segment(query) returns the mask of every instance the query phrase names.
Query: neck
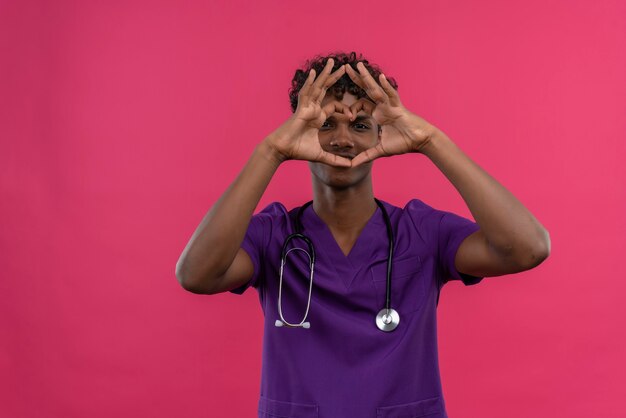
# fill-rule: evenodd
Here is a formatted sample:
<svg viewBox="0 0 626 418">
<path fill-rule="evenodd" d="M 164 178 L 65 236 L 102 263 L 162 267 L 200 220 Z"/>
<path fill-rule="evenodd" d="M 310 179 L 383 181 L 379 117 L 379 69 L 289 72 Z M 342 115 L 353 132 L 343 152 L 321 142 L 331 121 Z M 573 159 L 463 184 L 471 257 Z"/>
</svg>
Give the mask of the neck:
<svg viewBox="0 0 626 418">
<path fill-rule="evenodd" d="M 314 198 L 313 207 L 316 213 L 332 230 L 345 231 L 352 231 L 359 232 L 378 208 L 374 198 L 371 181 L 365 183 L 360 187 L 354 187 L 343 189 L 336 189 L 318 184 L 314 184 L 313 191 Z"/>
</svg>

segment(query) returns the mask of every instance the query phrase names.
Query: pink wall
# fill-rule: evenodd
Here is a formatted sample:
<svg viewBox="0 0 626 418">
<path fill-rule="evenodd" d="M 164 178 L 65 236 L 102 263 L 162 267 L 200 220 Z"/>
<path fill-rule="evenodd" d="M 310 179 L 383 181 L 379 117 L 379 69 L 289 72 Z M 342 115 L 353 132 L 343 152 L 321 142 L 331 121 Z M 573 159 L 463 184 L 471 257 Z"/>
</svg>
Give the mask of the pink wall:
<svg viewBox="0 0 626 418">
<path fill-rule="evenodd" d="M 201 218 L 242 167 L 256 144 L 290 115 L 286 93 L 294 70 L 310 55 L 337 49 L 362 51 L 398 81 L 405 106 L 445 131 L 466 153 L 519 198 L 551 232 L 552 256 L 537 269 L 512 276 L 489 278 L 477 286 L 446 285 L 439 308 L 440 358 L 446 404 L 451 417 L 623 417 L 626 413 L 624 262 L 626 237 L 626 140 L 626 3 L 622 1 L 406 1 L 388 5 L 358 1 L 327 2 L 247 1 L 180 2 L 174 1 L 87 2 L 65 1 L 2 1 L 0 5 L 0 417 L 159 417 L 254 416 L 259 389 L 262 316 L 256 294 L 200 296 L 183 291 L 173 274 L 177 258 Z M 402 156 L 375 162 L 376 195 L 398 205 L 416 196 L 435 207 L 471 216 L 463 201 L 443 175 L 423 156 Z M 292 161 L 280 169 L 260 205 L 279 199 L 292 208 L 310 197 L 307 164 Z"/>
</svg>

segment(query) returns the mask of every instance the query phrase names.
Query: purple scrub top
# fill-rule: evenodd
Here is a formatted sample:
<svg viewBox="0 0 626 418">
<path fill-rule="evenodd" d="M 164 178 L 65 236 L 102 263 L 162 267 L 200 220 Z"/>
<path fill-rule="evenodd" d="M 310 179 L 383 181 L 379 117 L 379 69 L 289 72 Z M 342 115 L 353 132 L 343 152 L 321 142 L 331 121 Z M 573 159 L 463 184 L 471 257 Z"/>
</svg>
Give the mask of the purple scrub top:
<svg viewBox="0 0 626 418">
<path fill-rule="evenodd" d="M 241 294 L 251 285 L 257 289 L 265 318 L 264 327 L 261 388 L 258 417 L 380 418 L 447 417 L 440 379 L 437 343 L 436 308 L 441 288 L 448 280 L 461 280 L 467 285 L 479 283 L 482 278 L 461 274 L 455 268 L 454 260 L 458 247 L 466 237 L 480 228 L 476 223 L 449 212 L 437 210 L 415 198 L 402 209 L 383 202 L 391 220 L 395 243 L 393 265 L 391 305 L 400 314 L 400 323 L 393 332 L 379 331 L 374 318 L 385 303 L 388 239 L 383 215 L 379 207 L 364 228 L 348 256 L 344 255 L 327 226 L 309 205 L 302 214 L 303 233 L 313 241 L 316 257 L 311 305 L 307 320 L 311 325 L 310 329 L 277 327 L 279 274 L 282 246 L 287 236 L 294 232 L 297 207 L 289 212 L 281 203 L 273 203 L 252 218 L 242 246 L 253 262 L 254 274 L 250 282 L 231 292 Z M 282 313 L 288 322 L 299 324 L 306 310 L 309 284 L 309 260 L 302 251 L 293 251 L 288 255 L 283 277 Z M 297 239 L 292 245 L 306 250 L 306 243 Z"/>
</svg>

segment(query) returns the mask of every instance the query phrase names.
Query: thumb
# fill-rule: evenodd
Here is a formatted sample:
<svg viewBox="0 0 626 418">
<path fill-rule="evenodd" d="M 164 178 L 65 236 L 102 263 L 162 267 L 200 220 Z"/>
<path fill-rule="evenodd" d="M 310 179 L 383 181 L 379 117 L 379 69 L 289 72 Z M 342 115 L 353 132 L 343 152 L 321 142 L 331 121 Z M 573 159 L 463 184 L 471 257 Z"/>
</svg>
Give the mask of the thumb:
<svg viewBox="0 0 626 418">
<path fill-rule="evenodd" d="M 353 164 L 351 160 L 322 150 L 318 155 L 315 161 L 324 163 L 333 166 L 337 167 L 350 168 Z"/>
<path fill-rule="evenodd" d="M 385 155 L 381 147 L 378 145 L 363 151 L 354 157 L 352 161 L 352 168 L 360 165 L 371 161 Z"/>
</svg>

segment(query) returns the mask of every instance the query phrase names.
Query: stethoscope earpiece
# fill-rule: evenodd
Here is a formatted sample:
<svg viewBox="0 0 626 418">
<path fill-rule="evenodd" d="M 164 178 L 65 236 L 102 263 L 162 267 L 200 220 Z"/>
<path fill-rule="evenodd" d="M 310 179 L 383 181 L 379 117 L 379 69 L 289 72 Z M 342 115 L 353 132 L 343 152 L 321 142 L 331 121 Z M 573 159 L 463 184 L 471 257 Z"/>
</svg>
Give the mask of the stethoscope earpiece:
<svg viewBox="0 0 626 418">
<path fill-rule="evenodd" d="M 310 323 L 308 322 L 302 322 L 301 324 L 291 325 L 286 325 L 282 320 L 278 319 L 275 322 L 275 326 L 277 327 L 281 327 L 285 326 L 290 327 L 301 327 L 307 329 L 311 328 L 310 327 Z"/>
</svg>

